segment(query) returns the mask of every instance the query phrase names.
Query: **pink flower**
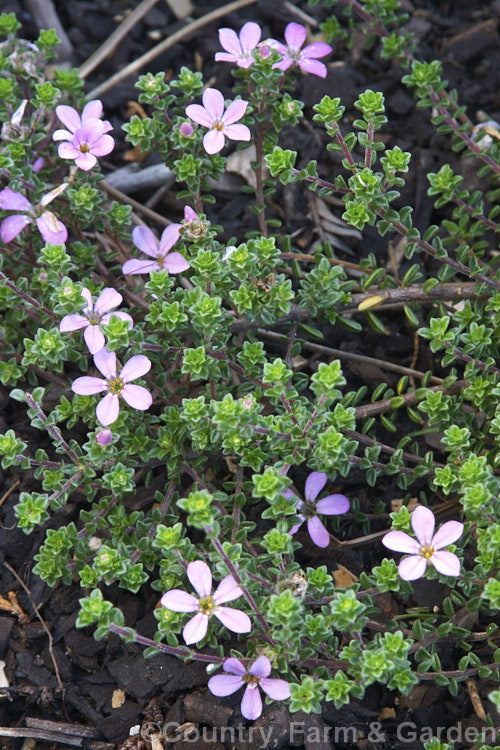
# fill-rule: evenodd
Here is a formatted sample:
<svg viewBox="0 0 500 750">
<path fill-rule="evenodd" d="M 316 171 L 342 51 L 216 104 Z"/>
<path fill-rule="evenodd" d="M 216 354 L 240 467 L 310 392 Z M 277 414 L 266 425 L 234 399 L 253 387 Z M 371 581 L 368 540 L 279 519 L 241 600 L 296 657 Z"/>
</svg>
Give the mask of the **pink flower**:
<svg viewBox="0 0 500 750">
<path fill-rule="evenodd" d="M 412 512 L 411 524 L 416 535 L 417 541 L 403 531 L 390 531 L 382 538 L 382 542 L 388 549 L 411 554 L 399 563 L 399 573 L 402 579 L 409 581 L 420 578 L 424 573 L 428 564 L 431 563 L 441 574 L 449 576 L 458 576 L 460 572 L 460 560 L 456 555 L 448 551 L 444 551 L 443 548 L 453 543 L 462 535 L 464 527 L 462 523 L 455 521 L 447 521 L 434 535 L 435 517 L 431 510 L 424 506 L 419 506 Z"/>
<path fill-rule="evenodd" d="M 113 434 L 111 430 L 107 429 L 104 429 L 99 431 L 96 435 L 95 439 L 97 443 L 103 446 L 107 446 L 112 442 Z"/>
<path fill-rule="evenodd" d="M 248 104 L 245 100 L 233 100 L 226 109 L 223 94 L 216 89 L 207 88 L 203 95 L 203 106 L 195 104 L 189 105 L 186 109 L 186 113 L 193 121 L 209 129 L 203 139 L 203 144 L 207 153 L 214 154 L 222 150 L 225 144 L 225 136 L 233 140 L 249 141 L 251 136 L 249 128 L 242 124 L 234 124 L 244 116 Z"/>
<path fill-rule="evenodd" d="M 152 405 L 152 397 L 150 392 L 144 387 L 129 383 L 145 374 L 151 369 L 151 361 L 143 355 L 136 355 L 130 358 L 122 368 L 118 377 L 117 370 L 116 354 L 103 348 L 94 355 L 94 364 L 103 375 L 105 379 L 86 376 L 77 378 L 72 385 L 72 391 L 80 395 L 93 395 L 105 391 L 107 392 L 104 398 L 98 403 L 96 410 L 96 417 L 102 425 L 107 426 L 115 422 L 119 415 L 119 401 L 120 395 L 132 407 L 139 410 L 146 410 Z"/>
<path fill-rule="evenodd" d="M 294 535 L 306 519 L 309 534 L 313 543 L 322 548 L 328 547 L 330 540 L 329 533 L 317 514 L 336 515 L 348 512 L 350 505 L 349 500 L 344 495 L 338 494 L 329 495 L 316 502 L 316 498 L 326 484 L 327 474 L 319 472 L 311 472 L 308 477 L 305 486 L 305 502 L 299 499 L 296 508 L 302 521 L 291 529 L 289 533 Z M 294 493 L 290 490 L 286 490 L 283 494 L 286 498 L 295 497 Z"/>
<path fill-rule="evenodd" d="M 223 665 L 223 670 L 230 674 L 213 676 L 208 682 L 208 687 L 214 696 L 223 697 L 232 694 L 242 687 L 247 685 L 241 703 L 241 713 L 246 719 L 253 720 L 259 718 L 262 712 L 262 701 L 259 690 L 259 686 L 273 700 L 284 700 L 290 697 L 290 687 L 287 681 L 269 677 L 271 670 L 271 664 L 268 658 L 263 655 L 256 659 L 247 671 L 242 662 L 235 658 L 228 658 Z"/>
<path fill-rule="evenodd" d="M 98 297 L 94 307 L 92 296 L 89 290 L 83 286 L 81 294 L 88 301 L 81 314 L 74 314 L 66 315 L 60 322 L 60 332 L 69 332 L 85 328 L 84 337 L 90 353 L 94 354 L 104 347 L 106 342 L 100 326 L 108 324 L 113 314 L 121 319 L 129 322 L 129 328 L 133 328 L 133 321 L 130 315 L 120 311 L 112 313 L 109 311 L 121 304 L 123 298 L 118 292 L 111 288 L 105 288 Z"/>
<path fill-rule="evenodd" d="M 186 121 L 179 126 L 179 130 L 181 134 L 185 137 L 190 137 L 193 133 L 194 132 L 191 123 L 190 123 Z"/>
<path fill-rule="evenodd" d="M 61 158 L 74 160 L 76 165 L 84 171 L 90 170 L 97 162 L 97 157 L 109 154 L 114 149 L 114 139 L 105 133 L 113 129 L 110 122 L 100 120 L 102 112 L 102 103 L 98 100 L 93 100 L 85 105 L 81 118 L 76 109 L 69 106 L 63 105 L 56 107 L 56 113 L 60 121 L 66 126 L 67 130 L 61 129 L 54 131 L 53 141 L 65 141 L 58 146 L 58 153 Z"/>
<path fill-rule="evenodd" d="M 218 52 L 215 56 L 216 61 L 234 62 L 240 67 L 247 68 L 251 66 L 254 61 L 253 52 L 257 47 L 261 37 L 261 28 L 257 23 L 249 22 L 243 25 L 240 32 L 239 37 L 234 30 L 227 28 L 223 28 L 219 29 L 219 38 L 221 45 L 227 52 Z"/>
<path fill-rule="evenodd" d="M 191 266 L 180 252 L 174 252 L 169 254 L 170 250 L 180 237 L 181 224 L 170 224 L 163 232 L 159 243 L 152 231 L 145 226 L 139 226 L 134 228 L 132 235 L 134 243 L 139 250 L 156 260 L 151 261 L 133 259 L 126 261 L 122 268 L 123 274 L 139 274 L 166 269 L 169 274 L 175 274 L 186 270 Z"/>
<path fill-rule="evenodd" d="M 287 44 L 286 46 L 274 40 L 267 42 L 282 55 L 283 59 L 279 62 L 274 64 L 272 67 L 285 71 L 294 64 L 298 65 L 304 72 L 313 74 L 320 77 L 325 78 L 327 74 L 327 67 L 316 59 L 323 57 L 332 52 L 332 48 L 327 44 L 323 42 L 314 42 L 301 49 L 306 39 L 307 33 L 305 27 L 292 21 L 287 26 L 284 33 Z"/>
<path fill-rule="evenodd" d="M 7 188 L 0 191 L 0 209 L 18 211 L 23 212 L 6 217 L 0 225 L 0 237 L 4 243 L 10 242 L 28 225 L 35 222 L 44 240 L 54 244 L 65 244 L 68 234 L 65 225 L 60 222 L 52 212 L 43 208 L 54 199 L 68 187 L 68 183 L 64 183 L 43 196 L 39 204 L 34 206 L 20 193 Z"/>
<path fill-rule="evenodd" d="M 195 616 L 186 624 L 183 630 L 183 637 L 186 644 L 197 643 L 205 637 L 207 631 L 209 618 L 214 614 L 226 628 L 237 633 L 246 633 L 251 631 L 251 621 L 247 614 L 236 609 L 220 606 L 226 602 L 239 598 L 243 593 L 234 578 L 230 575 L 226 576 L 219 584 L 212 596 L 212 575 L 210 569 L 204 561 L 196 561 L 188 564 L 187 569 L 187 575 L 198 597 L 178 589 L 173 589 L 162 596 L 161 603 L 165 608 L 177 612 L 196 612 Z"/>
</svg>

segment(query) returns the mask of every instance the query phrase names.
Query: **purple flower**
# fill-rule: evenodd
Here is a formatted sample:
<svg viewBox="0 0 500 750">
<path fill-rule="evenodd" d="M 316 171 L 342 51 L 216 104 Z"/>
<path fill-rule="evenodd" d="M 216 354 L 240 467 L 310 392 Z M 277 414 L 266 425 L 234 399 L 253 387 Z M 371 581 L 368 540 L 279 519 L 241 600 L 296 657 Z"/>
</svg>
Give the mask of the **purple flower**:
<svg viewBox="0 0 500 750">
<path fill-rule="evenodd" d="M 190 122 L 185 121 L 179 126 L 179 130 L 181 134 L 185 137 L 190 137 L 193 133 L 193 128 Z"/>
<path fill-rule="evenodd" d="M 283 59 L 279 62 L 274 64 L 272 67 L 285 71 L 294 64 L 298 65 L 304 72 L 309 73 L 325 78 L 327 74 L 327 67 L 316 59 L 323 57 L 332 52 L 332 48 L 327 44 L 323 42 L 314 42 L 301 49 L 306 39 L 307 33 L 305 27 L 292 21 L 287 26 L 284 33 L 287 44 L 287 47 L 281 43 L 274 40 L 267 42 L 282 55 Z"/>
<path fill-rule="evenodd" d="M 97 162 L 97 157 L 109 154 L 114 149 L 114 139 L 106 133 L 112 129 L 110 122 L 100 120 L 102 112 L 102 103 L 98 100 L 93 100 L 85 105 L 81 118 L 76 109 L 69 106 L 63 105 L 56 107 L 56 113 L 60 121 L 66 126 L 67 130 L 61 129 L 54 131 L 53 141 L 65 141 L 58 146 L 58 153 L 61 158 L 74 160 L 76 165 L 84 171 L 90 170 Z"/>
<path fill-rule="evenodd" d="M 209 618 L 214 614 L 226 628 L 237 633 L 246 633 L 251 631 L 251 621 L 247 614 L 236 609 L 220 606 L 225 603 L 239 598 L 243 593 L 234 578 L 230 575 L 226 576 L 220 583 L 212 596 L 212 575 L 210 569 L 204 561 L 197 561 L 187 564 L 187 575 L 198 597 L 178 589 L 174 589 L 164 594 L 160 603 L 167 609 L 177 612 L 197 612 L 183 628 L 183 637 L 186 644 L 197 643 L 205 637 L 207 631 Z"/>
<path fill-rule="evenodd" d="M 107 392 L 104 398 L 98 403 L 96 410 L 96 417 L 102 425 L 107 426 L 115 422 L 119 415 L 119 401 L 120 395 L 132 407 L 139 410 L 146 410 L 152 405 L 152 397 L 150 392 L 144 387 L 129 383 L 147 373 L 151 367 L 151 361 L 143 355 L 136 355 L 130 358 L 122 368 L 118 377 L 117 370 L 116 354 L 103 348 L 94 355 L 94 361 L 95 365 L 103 375 L 105 379 L 86 376 L 77 378 L 72 385 L 72 391 L 80 395 L 93 395 L 105 391 Z"/>
<path fill-rule="evenodd" d="M 411 554 L 399 563 L 399 573 L 402 579 L 409 581 L 420 578 L 424 573 L 428 564 L 432 564 L 438 572 L 448 576 L 458 576 L 460 572 L 460 560 L 456 555 L 448 551 L 444 551 L 443 548 L 453 543 L 462 535 L 464 527 L 462 523 L 455 521 L 447 521 L 434 535 L 435 517 L 431 510 L 424 506 L 419 506 L 412 512 L 411 524 L 416 535 L 417 541 L 403 531 L 390 531 L 382 538 L 382 542 L 388 549 Z"/>
<path fill-rule="evenodd" d="M 152 231 L 145 226 L 135 227 L 132 234 L 134 243 L 138 249 L 155 260 L 151 261 L 131 259 L 125 262 L 122 268 L 123 274 L 139 274 L 166 269 L 169 274 L 175 274 L 186 270 L 191 266 L 179 251 L 168 254 L 170 250 L 180 237 L 181 224 L 170 224 L 163 232 L 159 243 Z"/>
<path fill-rule="evenodd" d="M 74 314 L 66 315 L 60 322 L 60 332 L 68 332 L 85 328 L 84 337 L 90 353 L 94 354 L 104 347 L 106 342 L 100 327 L 108 324 L 113 314 L 129 323 L 129 328 L 133 328 L 133 321 L 130 315 L 120 311 L 112 313 L 109 311 L 121 304 L 123 298 L 118 292 L 111 288 L 105 288 L 98 297 L 94 307 L 92 296 L 89 290 L 83 286 L 81 294 L 87 302 L 82 314 Z"/>
<path fill-rule="evenodd" d="M 68 187 L 68 183 L 64 183 L 42 197 L 40 203 L 34 207 L 21 193 L 12 191 L 9 187 L 0 191 L 0 209 L 18 211 L 22 212 L 6 217 L 0 225 L 0 236 L 4 244 L 12 241 L 26 226 L 35 222 L 44 240 L 54 244 L 65 244 L 68 234 L 65 225 L 60 222 L 52 212 L 43 208 L 54 199 Z"/>
<path fill-rule="evenodd" d="M 227 28 L 223 28 L 219 29 L 219 38 L 221 45 L 227 52 L 218 52 L 215 56 L 216 61 L 234 62 L 240 67 L 247 68 L 251 66 L 254 61 L 253 52 L 257 47 L 261 37 L 261 28 L 257 23 L 249 22 L 243 25 L 240 32 L 239 37 L 234 30 Z"/>
<path fill-rule="evenodd" d="M 241 703 L 241 713 L 246 719 L 253 720 L 259 718 L 262 712 L 262 700 L 260 695 L 259 686 L 273 700 L 284 700 L 290 697 L 290 690 L 289 683 L 282 679 L 270 678 L 271 664 L 267 656 L 260 656 L 250 667 L 247 671 L 242 662 L 235 658 L 228 658 L 223 665 L 223 670 L 229 674 L 223 675 L 214 675 L 208 682 L 208 687 L 214 696 L 223 697 L 232 694 L 242 687 L 247 685 Z"/>
<path fill-rule="evenodd" d="M 289 534 L 295 534 L 303 522 L 307 520 L 308 531 L 313 543 L 322 548 L 328 547 L 330 540 L 329 533 L 317 514 L 336 515 L 348 512 L 350 505 L 349 500 L 344 495 L 338 494 L 329 495 L 316 502 L 316 498 L 326 484 L 327 474 L 319 472 L 312 472 L 307 478 L 305 486 L 305 502 L 298 498 L 297 511 L 302 520 L 290 530 Z M 286 498 L 295 497 L 294 493 L 290 490 L 286 490 L 283 494 Z"/>
<path fill-rule="evenodd" d="M 245 113 L 248 103 L 242 100 L 235 100 L 230 103 L 226 110 L 223 94 L 216 89 L 207 88 L 203 95 L 203 106 L 195 104 L 189 105 L 186 109 L 186 113 L 193 121 L 209 129 L 203 139 L 203 144 L 207 153 L 214 154 L 222 150 L 225 144 L 225 136 L 233 140 L 249 141 L 251 136 L 249 128 L 242 124 L 235 124 Z"/>
</svg>

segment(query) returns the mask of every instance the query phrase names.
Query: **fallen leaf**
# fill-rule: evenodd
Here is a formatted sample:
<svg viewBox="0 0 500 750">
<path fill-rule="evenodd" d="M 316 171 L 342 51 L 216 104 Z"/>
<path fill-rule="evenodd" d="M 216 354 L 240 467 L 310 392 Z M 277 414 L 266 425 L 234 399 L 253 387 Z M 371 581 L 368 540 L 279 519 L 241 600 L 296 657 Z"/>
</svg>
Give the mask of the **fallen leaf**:
<svg viewBox="0 0 500 750">
<path fill-rule="evenodd" d="M 381 721 L 394 718 L 396 714 L 395 709 L 392 707 L 383 707 L 380 712 L 377 719 Z"/>
<path fill-rule="evenodd" d="M 112 697 L 112 708 L 116 709 L 121 707 L 125 703 L 126 697 L 125 692 L 120 689 L 114 689 Z"/>
<path fill-rule="evenodd" d="M 341 564 L 339 564 L 337 568 L 333 573 L 334 582 L 336 587 L 343 588 L 348 588 L 359 580 L 358 577 Z"/>
</svg>

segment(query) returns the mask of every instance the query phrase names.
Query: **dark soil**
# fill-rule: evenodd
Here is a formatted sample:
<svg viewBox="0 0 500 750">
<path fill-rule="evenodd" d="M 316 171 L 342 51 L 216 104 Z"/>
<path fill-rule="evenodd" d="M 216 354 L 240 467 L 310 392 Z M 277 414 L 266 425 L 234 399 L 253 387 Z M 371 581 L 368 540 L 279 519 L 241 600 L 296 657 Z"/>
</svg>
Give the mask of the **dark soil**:
<svg viewBox="0 0 500 750">
<path fill-rule="evenodd" d="M 30 595 L 7 567 L 0 567 L 0 658 L 5 662 L 10 688 L 0 700 L 0 724 L 4 727 L 36 727 L 25 734 L 38 738 L 36 748 L 59 747 L 118 748 L 126 741 L 132 727 L 150 722 L 175 722 L 184 728 L 170 746 L 174 748 L 261 748 L 260 734 L 245 735 L 237 695 L 221 701 L 208 694 L 206 668 L 198 663 L 186 664 L 164 655 L 146 661 L 139 646 L 127 645 L 114 636 L 97 643 L 90 631 L 75 630 L 80 586 L 49 588 L 30 570 L 46 529 L 29 537 L 15 528 L 13 509 L 20 492 L 38 489 L 33 475 L 12 468 L 0 474 L 1 518 L 0 553 L 24 583 Z M 447 136 L 438 136 L 429 122 L 429 112 L 416 108 L 411 93 L 400 83 L 401 69 L 379 59 L 376 46 L 364 51 L 362 39 L 356 37 L 353 49 L 335 48 L 326 81 L 311 76 L 301 78 L 294 96 L 305 101 L 309 124 L 291 132 L 286 145 L 299 151 L 301 164 L 317 158 L 321 175 L 330 176 L 338 171 L 339 156 L 325 150 L 326 135 L 312 120 L 310 107 L 325 93 L 341 97 L 349 120 L 355 117 L 353 102 L 365 88 L 384 91 L 390 120 L 384 131 L 387 143 L 413 152 L 412 170 L 401 200 L 414 207 L 415 225 L 421 229 L 434 222 L 433 202 L 426 194 L 426 172 L 437 170 L 450 156 Z M 420 727 L 480 726 L 464 682 L 455 699 L 445 689 L 432 685 L 418 686 L 407 699 L 376 685 L 369 688 L 362 702 L 354 701 L 340 712 L 328 704 L 321 716 L 291 716 L 278 703 L 267 707 L 254 727 L 273 728 L 273 738 L 266 747 L 317 750 L 359 748 L 421 750 L 429 735 L 421 736 Z M 472 121 L 476 121 L 480 110 L 500 120 L 500 49 L 497 32 L 500 3 L 475 0 L 407 0 L 404 5 L 411 15 L 409 27 L 419 40 L 418 59 L 442 59 L 450 90 L 456 87 Z M 202 70 L 205 80 L 227 92 L 232 81 L 230 65 L 214 64 L 214 54 L 219 48 L 217 30 L 220 25 L 238 29 L 249 19 L 262 24 L 264 36 L 282 37 L 285 25 L 292 20 L 302 22 L 279 0 L 255 4 L 203 28 L 196 36 L 172 48 L 147 67 L 154 73 L 161 70 L 173 77 L 182 65 Z M 74 48 L 73 65 L 78 66 L 109 36 L 126 10 L 136 7 L 139 0 L 55 0 L 56 10 Z M 87 80 L 87 92 L 183 25 L 171 10 L 175 3 L 160 1 Z M 394 335 L 383 338 L 369 331 L 360 342 L 356 335 L 334 330 L 325 344 L 409 364 L 413 353 L 414 341 L 400 313 L 389 322 Z M 215 190 L 218 202 L 208 210 L 210 220 L 224 226 L 226 236 L 240 236 L 257 225 L 246 198 L 238 192 L 243 179 L 229 174 Z M 273 207 L 288 233 L 300 232 L 300 245 L 306 253 L 319 234 L 302 186 L 296 185 L 281 193 Z M 150 589 L 135 596 L 112 585 L 105 595 L 123 611 L 127 625 L 152 638 L 156 629 L 152 612 L 160 597 Z M 102 95 L 105 114 L 112 122 L 119 145 L 103 168 L 108 171 L 123 166 L 128 145 L 118 135 L 127 115 L 128 102 L 137 100 L 134 76 Z M 304 552 L 304 564 L 323 562 L 332 570 L 340 563 L 356 575 L 381 559 L 381 544 L 326 552 Z M 0 432 L 13 427 L 32 449 L 47 447 L 43 434 L 27 426 L 24 409 L 14 404 L 0 386 Z M 351 261 L 372 253 L 383 259 L 387 253 L 387 241 L 368 228 L 362 241 L 347 237 L 338 257 Z M 415 585 L 413 606 L 438 607 L 446 594 L 445 587 L 432 581 Z M 28 38 L 36 38 L 38 19 L 30 14 L 28 1 L 2 0 L 2 10 L 17 12 Z M 352 386 L 365 382 L 371 387 L 388 378 L 376 368 L 358 370 L 351 364 L 345 367 Z M 402 609 L 390 594 L 378 597 L 380 626 Z M 155 205 L 155 210 L 168 216 L 180 213 L 175 193 L 166 191 Z M 75 492 L 74 500 L 60 511 L 56 523 L 77 521 L 81 499 Z M 212 729 L 229 725 L 241 728 L 233 741 L 212 733 Z M 222 3 L 197 1 L 192 15 L 199 18 Z M 321 21 L 328 12 L 298 0 L 296 6 Z M 354 538 L 365 533 L 352 518 L 344 531 L 345 538 Z M 22 737 L 1 739 L 1 747 L 12 750 L 24 747 Z M 473 190 L 474 184 L 462 162 L 463 187 Z M 290 735 L 290 722 L 303 722 L 304 734 Z M 416 364 L 422 371 L 431 367 L 424 349 Z M 400 722 L 412 722 L 403 739 L 395 733 Z M 137 736 L 123 747 L 152 747 Z M 44 731 L 59 731 L 59 740 L 43 741 Z M 355 736 L 334 731 L 341 726 L 355 729 Z M 133 196 L 145 203 L 155 191 Z M 130 511 L 142 502 L 138 496 L 131 502 Z M 387 493 L 398 492 L 388 481 Z M 363 505 L 363 489 L 355 487 Z M 455 750 L 469 746 L 459 740 Z M 446 666 L 445 645 L 440 657 Z M 195 735 L 207 727 L 205 738 Z"/>
</svg>

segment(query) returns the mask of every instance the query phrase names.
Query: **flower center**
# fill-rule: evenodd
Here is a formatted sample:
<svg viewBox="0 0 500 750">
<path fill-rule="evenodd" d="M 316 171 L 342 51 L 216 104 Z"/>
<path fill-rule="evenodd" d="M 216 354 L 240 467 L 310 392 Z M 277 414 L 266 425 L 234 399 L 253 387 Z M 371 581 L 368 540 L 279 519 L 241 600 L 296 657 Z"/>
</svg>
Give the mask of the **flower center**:
<svg viewBox="0 0 500 750">
<path fill-rule="evenodd" d="M 212 597 L 210 596 L 199 600 L 199 612 L 209 617 L 213 614 L 213 611 L 215 607 L 215 604 Z"/>
<path fill-rule="evenodd" d="M 259 680 L 256 676 L 249 673 L 243 676 L 243 682 L 249 685 L 257 685 Z"/>
<path fill-rule="evenodd" d="M 420 556 L 424 557 L 426 560 L 430 560 L 430 559 L 434 554 L 434 549 L 432 546 L 428 545 L 422 545 L 420 551 Z"/>
<path fill-rule="evenodd" d="M 221 131 L 221 133 L 224 129 L 224 126 L 222 122 L 219 120 L 215 120 L 212 124 L 211 129 Z"/>
<path fill-rule="evenodd" d="M 99 316 L 94 312 L 93 312 L 88 315 L 88 320 L 91 326 L 92 325 L 99 325 L 100 321 L 100 316 Z"/>
<path fill-rule="evenodd" d="M 309 501 L 305 501 L 303 506 L 300 510 L 300 514 L 305 516 L 307 518 L 311 518 L 317 515 L 317 512 L 315 503 Z"/>
<path fill-rule="evenodd" d="M 122 379 L 118 377 L 116 377 L 108 381 L 108 389 L 110 394 L 116 395 L 120 395 L 125 385 Z"/>
<path fill-rule="evenodd" d="M 90 147 L 89 145 L 85 143 L 81 143 L 79 146 L 79 150 L 83 153 L 89 153 L 90 151 Z"/>
</svg>

